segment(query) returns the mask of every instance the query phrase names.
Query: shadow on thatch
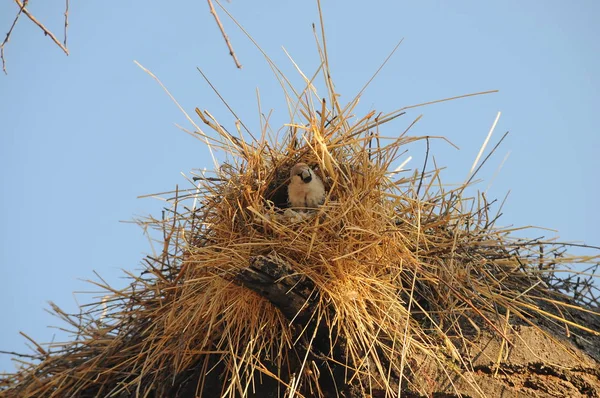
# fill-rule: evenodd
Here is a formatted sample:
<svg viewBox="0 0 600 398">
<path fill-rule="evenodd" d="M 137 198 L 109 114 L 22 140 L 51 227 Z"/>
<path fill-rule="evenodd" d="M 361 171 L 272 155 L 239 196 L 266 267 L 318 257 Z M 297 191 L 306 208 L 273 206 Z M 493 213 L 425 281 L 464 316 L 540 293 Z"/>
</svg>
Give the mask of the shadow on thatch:
<svg viewBox="0 0 600 398">
<path fill-rule="evenodd" d="M 189 189 L 173 191 L 170 210 L 161 218 L 139 221 L 144 227 L 159 230 L 163 239 L 158 255 L 146 258 L 147 268 L 122 292 L 98 282 L 108 292 L 104 300 L 73 316 L 53 308 L 71 327 L 76 338 L 50 352 L 38 345 L 31 364 L 0 379 L 0 397 L 26 396 L 207 397 L 360 396 L 385 397 L 429 395 L 432 391 L 423 370 L 431 366 L 446 375 L 450 391 L 460 379 L 483 397 L 483 389 L 466 371 L 474 369 L 475 355 L 469 354 L 470 341 L 485 333 L 500 342 L 496 372 L 514 341 L 513 334 L 520 326 L 532 326 L 571 356 L 565 339 L 577 336 L 592 343 L 599 334 L 582 319 L 599 315 L 579 305 L 598 306 L 592 283 L 580 275 L 559 279 L 557 271 L 570 264 L 598 262 L 598 257 L 565 256 L 564 245 L 536 240 L 527 241 L 511 238 L 512 229 L 499 229 L 486 196 L 463 197 L 467 184 L 448 190 L 443 185 L 437 168 L 412 172 L 391 170 L 409 143 L 434 137 L 410 137 L 407 132 L 417 120 L 407 123 L 406 131 L 395 139 L 384 138 L 380 128 L 410 107 L 377 117 L 374 111 L 359 120 L 351 116 L 357 100 L 342 108 L 330 80 L 325 53 L 321 50 L 328 99 L 319 99 L 310 80 L 300 93 L 287 86 L 292 114 L 283 137 L 273 137 L 265 120 L 257 139 L 242 125 L 234 138 L 207 112 L 195 111 L 216 134 L 208 136 L 196 125 L 193 133 L 215 150 L 225 151 L 232 160 L 211 174 L 203 173 Z M 323 206 L 311 212 L 284 211 L 289 168 L 300 160 L 310 165 L 326 184 L 327 197 Z M 574 298 L 559 292 L 575 289 Z"/>
</svg>

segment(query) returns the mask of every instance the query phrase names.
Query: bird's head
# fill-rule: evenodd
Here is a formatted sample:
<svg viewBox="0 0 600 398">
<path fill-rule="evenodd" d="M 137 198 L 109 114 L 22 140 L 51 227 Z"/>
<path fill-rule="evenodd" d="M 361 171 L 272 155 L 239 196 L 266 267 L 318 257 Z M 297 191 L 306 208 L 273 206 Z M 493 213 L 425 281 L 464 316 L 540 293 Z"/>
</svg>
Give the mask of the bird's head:
<svg viewBox="0 0 600 398">
<path fill-rule="evenodd" d="M 290 177 L 292 181 L 293 181 L 295 177 L 297 177 L 305 183 L 310 183 L 312 180 L 312 172 L 308 165 L 304 163 L 297 163 L 297 164 L 293 166 L 290 172 Z"/>
</svg>

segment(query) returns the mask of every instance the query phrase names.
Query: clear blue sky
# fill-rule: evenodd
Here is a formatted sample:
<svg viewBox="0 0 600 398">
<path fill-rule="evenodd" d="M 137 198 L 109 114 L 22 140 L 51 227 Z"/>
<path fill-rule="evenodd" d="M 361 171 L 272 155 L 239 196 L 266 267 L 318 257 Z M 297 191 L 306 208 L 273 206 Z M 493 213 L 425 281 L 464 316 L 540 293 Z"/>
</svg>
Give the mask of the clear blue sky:
<svg viewBox="0 0 600 398">
<path fill-rule="evenodd" d="M 138 226 L 118 222 L 137 215 L 160 214 L 162 203 L 152 199 L 135 199 L 139 195 L 164 191 L 186 184 L 180 173 L 211 166 L 205 146 L 176 128 L 173 123 L 189 126 L 183 116 L 153 80 L 133 63 L 134 58 L 158 75 L 189 113 L 197 106 L 208 109 L 232 132 L 233 120 L 195 69 L 201 67 L 249 127 L 258 128 L 255 88 L 260 88 L 263 110 L 274 109 L 273 125 L 284 124 L 287 113 L 280 89 L 261 55 L 221 11 L 221 17 L 244 69 L 236 70 L 204 1 L 71 2 L 68 57 L 25 18 L 21 19 L 6 50 L 9 76 L 0 76 L 0 243 L 0 350 L 24 351 L 24 339 L 18 335 L 19 329 L 42 342 L 51 340 L 56 331 L 45 326 L 62 324 L 44 311 L 50 299 L 68 311 L 76 311 L 72 291 L 94 290 L 80 279 L 94 278 L 93 269 L 116 286 L 124 286 L 121 269 L 139 269 L 141 259 L 151 249 Z M 400 38 L 406 38 L 396 54 L 363 96 L 358 112 L 389 111 L 411 104 L 472 92 L 499 89 L 500 93 L 417 109 L 385 128 L 386 135 L 396 135 L 421 112 L 425 116 L 412 132 L 416 135 L 444 135 L 461 148 L 458 152 L 442 142 L 433 142 L 432 151 L 439 165 L 448 166 L 444 181 L 462 183 L 498 111 L 503 111 L 494 139 L 510 129 L 511 135 L 480 176 L 490 178 L 508 151 L 512 152 L 488 194 L 500 198 L 511 191 L 500 225 L 537 225 L 559 230 L 563 240 L 600 244 L 598 201 L 600 78 L 600 1 L 567 2 L 555 0 L 484 2 L 480 1 L 378 2 L 323 0 L 332 73 L 342 101 L 351 99 L 374 72 Z M 315 3 L 308 1 L 258 1 L 234 0 L 226 5 L 285 72 L 300 82 L 280 47 L 284 46 L 308 75 L 319 65 L 310 24 L 319 21 Z M 30 1 L 30 10 L 53 31 L 62 32 L 62 2 Z M 4 38 L 17 8 L 12 1 L 0 3 L 0 33 Z M 425 147 L 422 143 L 411 148 L 412 167 L 420 167 Z M 14 368 L 7 356 L 0 356 L 0 371 Z M 79 302 L 91 302 L 90 296 L 78 296 Z M 531 230 L 531 237 L 549 233 Z"/>
</svg>

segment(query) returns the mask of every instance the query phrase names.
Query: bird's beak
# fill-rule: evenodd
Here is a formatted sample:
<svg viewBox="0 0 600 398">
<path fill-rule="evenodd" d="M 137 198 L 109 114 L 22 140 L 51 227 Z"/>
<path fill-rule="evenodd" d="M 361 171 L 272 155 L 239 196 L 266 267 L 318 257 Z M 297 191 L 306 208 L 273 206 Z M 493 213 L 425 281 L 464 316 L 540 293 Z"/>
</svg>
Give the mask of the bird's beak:
<svg viewBox="0 0 600 398">
<path fill-rule="evenodd" d="M 312 176 L 310 170 L 305 170 L 299 174 L 300 177 L 304 183 L 308 183 L 311 182 L 312 178 Z"/>
</svg>

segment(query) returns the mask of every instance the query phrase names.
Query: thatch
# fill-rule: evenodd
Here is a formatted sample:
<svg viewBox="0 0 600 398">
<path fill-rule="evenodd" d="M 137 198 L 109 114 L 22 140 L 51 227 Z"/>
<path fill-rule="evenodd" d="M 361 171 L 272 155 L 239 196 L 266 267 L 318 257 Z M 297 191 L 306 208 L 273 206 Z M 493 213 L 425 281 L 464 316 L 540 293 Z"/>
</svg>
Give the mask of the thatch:
<svg viewBox="0 0 600 398">
<path fill-rule="evenodd" d="M 485 196 L 464 197 L 472 180 L 450 190 L 443 185 L 437 165 L 412 172 L 392 169 L 410 142 L 435 139 L 408 135 L 414 120 L 399 119 L 409 107 L 382 116 L 373 112 L 363 117 L 352 117 L 358 99 L 342 107 L 332 86 L 325 53 L 321 50 L 327 100 L 318 95 L 310 78 L 302 91 L 296 91 L 279 75 L 289 95 L 290 123 L 276 135 L 264 119 L 261 131 L 252 133 L 237 120 L 238 132 L 232 136 L 206 111 L 195 112 L 215 132 L 209 136 L 197 125 L 192 133 L 208 144 L 212 150 L 226 153 L 229 160 L 211 173 L 202 173 L 189 187 L 166 194 L 172 208 L 160 218 L 140 221 L 145 227 L 161 231 L 160 253 L 145 258 L 146 268 L 125 290 L 117 291 L 100 282 L 108 297 L 74 316 L 55 309 L 71 327 L 74 340 L 50 351 L 38 345 L 32 363 L 0 379 L 0 397 L 195 396 L 399 396 L 402 392 L 428 394 L 418 377 L 421 358 L 441 366 L 451 380 L 474 366 L 461 347 L 468 346 L 470 337 L 488 330 L 508 347 L 507 334 L 517 325 L 534 325 L 560 347 L 564 345 L 555 332 L 593 336 L 599 333 L 573 320 L 570 311 L 599 315 L 581 305 L 599 305 L 590 282 L 575 285 L 577 297 L 564 295 L 566 278 L 557 279 L 557 270 L 579 263 L 597 264 L 599 258 L 566 256 L 561 244 L 512 238 L 513 229 L 496 227 L 497 218 Z M 324 205 L 312 212 L 286 212 L 286 188 L 290 166 L 300 161 L 309 164 L 324 181 L 328 193 Z M 406 126 L 400 137 L 385 138 L 385 124 L 393 120 Z M 479 392 L 475 380 L 467 380 Z"/>
</svg>

